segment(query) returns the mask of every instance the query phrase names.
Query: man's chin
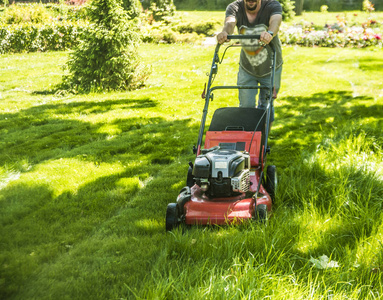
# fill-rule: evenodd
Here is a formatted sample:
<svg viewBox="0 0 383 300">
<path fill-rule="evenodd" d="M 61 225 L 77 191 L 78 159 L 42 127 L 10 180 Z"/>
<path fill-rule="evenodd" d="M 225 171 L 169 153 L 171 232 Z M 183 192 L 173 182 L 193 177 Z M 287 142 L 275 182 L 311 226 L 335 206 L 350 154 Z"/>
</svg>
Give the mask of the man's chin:
<svg viewBox="0 0 383 300">
<path fill-rule="evenodd" d="M 257 7 L 256 3 L 255 2 L 253 7 L 251 7 L 248 5 L 246 5 L 246 9 L 249 11 L 255 11 Z"/>
</svg>

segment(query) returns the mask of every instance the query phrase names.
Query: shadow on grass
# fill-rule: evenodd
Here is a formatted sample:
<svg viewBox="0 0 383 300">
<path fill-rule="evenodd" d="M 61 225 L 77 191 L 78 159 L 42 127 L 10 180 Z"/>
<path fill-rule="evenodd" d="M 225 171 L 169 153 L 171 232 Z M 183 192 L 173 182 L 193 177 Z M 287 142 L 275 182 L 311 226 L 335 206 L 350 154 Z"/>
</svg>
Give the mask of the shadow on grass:
<svg viewBox="0 0 383 300">
<path fill-rule="evenodd" d="M 101 177 L 96 180 L 82 186 L 75 192 L 66 191 L 56 197 L 50 185 L 12 184 L 0 191 L 0 204 L 2 247 L 1 252 L 2 262 L 0 280 L 1 299 L 28 298 L 33 294 L 37 298 L 45 298 L 47 290 L 56 295 L 58 299 L 71 295 L 71 298 L 87 298 L 89 291 L 95 284 L 101 287 L 105 284 L 105 279 L 109 280 L 107 273 L 113 273 L 121 288 L 126 290 L 124 283 L 129 282 L 128 277 L 143 278 L 151 268 L 148 262 L 159 249 L 160 241 L 154 244 L 155 236 L 164 233 L 163 218 L 162 214 L 170 198 L 175 199 L 176 192 L 170 185 L 167 178 L 158 178 L 151 184 L 142 187 L 134 182 L 123 185 L 119 182 L 131 178 L 139 178 L 144 182 L 150 180 L 148 176 L 156 178 L 162 170 L 162 165 L 151 165 L 142 162 L 136 166 L 128 167 L 123 171 L 116 174 Z M 90 284 L 78 281 L 70 283 L 76 276 L 80 274 Z M 60 286 L 65 282 L 76 288 L 64 291 Z M 105 293 L 105 299 L 109 298 L 108 289 L 103 288 L 98 293 Z M 136 200 L 143 188 L 144 194 L 142 200 Z M 115 255 L 120 256 L 120 263 L 116 263 Z M 105 264 L 96 261 L 109 261 L 108 256 L 112 261 Z M 160 192 L 157 187 L 165 188 L 167 191 Z"/>
<path fill-rule="evenodd" d="M 150 155 L 152 163 L 169 163 L 181 153 L 186 152 L 184 135 L 190 134 L 189 119 L 177 121 L 167 121 L 160 117 L 141 117 L 136 115 L 134 110 L 154 109 L 157 105 L 155 101 L 148 99 L 133 100 L 129 99 L 113 100 L 42 105 L 23 110 L 16 114 L 8 113 L 0 115 L 0 134 L 2 133 L 0 140 L 0 159 L 3 164 L 13 165 L 21 159 L 28 158 L 29 163 L 35 165 L 44 160 L 73 157 L 81 154 L 96 162 L 105 161 L 112 161 L 115 154 L 129 153 Z M 114 110 L 121 110 L 121 118 L 108 123 L 80 121 L 81 116 L 87 117 L 93 115 L 97 118 L 102 114 L 106 114 Z M 190 141 L 186 140 L 186 144 L 190 146 Z"/>
<path fill-rule="evenodd" d="M 325 254 L 329 257 L 335 255 L 334 259 L 339 259 L 346 249 L 354 256 L 350 258 L 350 268 L 357 259 L 356 255 L 360 241 L 370 238 L 380 223 L 381 200 L 383 196 L 383 183 L 375 174 L 357 167 L 341 166 L 328 168 L 325 162 L 320 164 L 300 162 L 304 159 L 310 159 L 320 147 L 328 147 L 335 146 L 347 139 L 361 135 L 374 140 L 374 147 L 380 150 L 383 146 L 381 131 L 383 124 L 383 105 L 375 103 L 373 98 L 364 96 L 354 97 L 351 92 L 343 91 L 332 91 L 327 93 L 319 93 L 305 97 L 293 97 L 281 98 L 281 102 L 286 103 L 277 108 L 276 127 L 272 129 L 272 153 L 269 158 L 269 162 L 277 165 L 283 174 L 282 185 L 285 190 L 281 191 L 282 197 L 277 204 L 286 209 L 296 210 L 308 214 L 307 209 L 331 215 L 330 219 L 340 220 L 340 224 L 330 226 L 329 230 L 323 230 L 315 245 L 304 251 L 293 249 L 298 257 L 318 257 Z M 297 228 L 304 227 L 300 219 L 290 218 L 291 226 L 298 232 Z M 371 148 L 364 151 L 375 151 Z"/>
<path fill-rule="evenodd" d="M 58 258 L 64 256 L 76 246 L 87 255 L 102 259 L 93 252 L 104 251 L 111 245 L 106 243 L 99 250 L 81 243 L 90 239 L 98 245 L 99 240 L 118 235 L 125 243 L 116 250 L 131 253 L 124 261 L 124 270 L 117 273 L 122 275 L 129 274 L 146 273 L 147 263 L 155 250 L 143 253 L 141 248 L 137 246 L 135 236 L 148 235 L 148 239 L 155 235 L 164 233 L 163 216 L 167 203 L 175 200 L 179 188 L 176 183 L 185 180 L 187 164 L 183 167 L 176 163 L 182 155 L 189 155 L 198 132 L 198 126 L 190 126 L 190 119 L 171 121 L 155 116 L 138 117 L 134 111 L 156 108 L 156 102 L 149 99 L 135 100 L 112 100 L 51 105 L 44 105 L 23 110 L 15 114 L 7 113 L 0 116 L 0 160 L 3 166 L 11 166 L 17 171 L 26 174 L 35 172 L 35 167 L 49 160 L 74 159 L 80 163 L 84 161 L 102 169 L 104 164 L 121 163 L 124 169 L 111 175 L 100 175 L 97 179 L 79 186 L 74 193 L 67 189 L 58 195 L 49 184 L 54 178 L 17 183 L 12 183 L 0 190 L 0 205 L 2 245 L 2 254 L 6 261 L 6 270 L 2 271 L 0 280 L 1 298 L 28 297 L 33 293 L 36 275 L 45 268 L 56 264 Z M 101 122 L 95 123 L 69 119 L 70 115 L 105 114 L 113 110 L 121 110 L 121 117 L 106 124 Z M 71 280 L 73 270 L 67 271 L 62 279 L 64 265 L 62 269 L 52 275 L 53 280 Z M 32 167 L 18 167 L 22 159 Z M 94 272 L 96 278 L 99 271 L 98 266 Z M 22 289 L 31 283 L 31 289 Z M 182 176 L 175 173 L 185 170 Z M 113 134 L 104 126 L 112 128 Z M 153 241 L 144 241 L 152 246 Z M 14 251 L 15 247 L 23 252 Z M 135 261 L 138 256 L 143 260 Z M 74 299 L 79 294 L 73 294 Z"/>
</svg>

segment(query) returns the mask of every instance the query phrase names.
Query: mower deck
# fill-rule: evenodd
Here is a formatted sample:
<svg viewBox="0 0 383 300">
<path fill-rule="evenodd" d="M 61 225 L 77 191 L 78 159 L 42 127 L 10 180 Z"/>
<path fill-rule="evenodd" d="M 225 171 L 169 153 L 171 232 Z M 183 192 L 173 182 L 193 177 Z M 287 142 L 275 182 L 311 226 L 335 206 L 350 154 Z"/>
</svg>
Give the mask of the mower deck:
<svg viewBox="0 0 383 300">
<path fill-rule="evenodd" d="M 255 218 L 255 201 L 254 197 L 247 197 L 246 192 L 234 197 L 224 198 L 208 198 L 198 185 L 194 185 L 191 189 L 191 199 L 184 205 L 185 215 L 185 224 L 190 225 L 214 225 L 237 224 L 247 220 Z M 257 199 L 257 205 L 263 204 L 267 206 L 267 210 L 270 211 L 271 209 L 272 202 L 270 197 L 261 185 Z M 256 188 L 259 180 L 259 171 L 252 170 L 250 178 L 252 184 L 250 191 L 252 193 L 256 192 Z"/>
<path fill-rule="evenodd" d="M 237 196 L 220 198 L 207 196 L 196 183 L 192 188 L 190 200 L 184 205 L 185 217 L 185 223 L 189 225 L 213 225 L 236 224 L 249 219 L 255 219 L 255 206 L 261 204 L 266 205 L 267 211 L 271 211 L 272 202 L 270 196 L 261 184 L 258 193 L 257 201 L 251 195 L 256 193 L 260 178 L 261 161 L 259 153 L 262 153 L 261 146 L 262 131 L 255 132 L 245 131 L 209 131 L 206 132 L 204 148 L 207 149 L 217 146 L 221 146 L 225 145 L 249 150 L 251 167 L 250 174 L 250 190 L 246 193 L 241 193 Z"/>
</svg>

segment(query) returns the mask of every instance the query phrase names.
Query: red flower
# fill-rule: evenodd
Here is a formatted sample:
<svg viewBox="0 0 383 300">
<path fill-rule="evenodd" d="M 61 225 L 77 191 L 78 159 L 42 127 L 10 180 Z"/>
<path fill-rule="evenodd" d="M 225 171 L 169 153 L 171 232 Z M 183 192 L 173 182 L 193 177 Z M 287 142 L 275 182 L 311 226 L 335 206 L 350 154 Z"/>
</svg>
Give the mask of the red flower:
<svg viewBox="0 0 383 300">
<path fill-rule="evenodd" d="M 377 40 L 381 40 L 382 38 L 383 37 L 379 34 L 376 34 L 375 37 Z"/>
</svg>

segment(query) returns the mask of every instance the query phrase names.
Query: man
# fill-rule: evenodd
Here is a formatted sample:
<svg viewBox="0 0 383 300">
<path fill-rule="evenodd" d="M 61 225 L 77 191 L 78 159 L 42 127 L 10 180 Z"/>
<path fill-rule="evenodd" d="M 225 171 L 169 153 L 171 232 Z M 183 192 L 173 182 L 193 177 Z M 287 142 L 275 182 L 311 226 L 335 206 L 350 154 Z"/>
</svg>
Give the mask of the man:
<svg viewBox="0 0 383 300">
<path fill-rule="evenodd" d="M 240 57 L 240 63 L 237 81 L 237 85 L 260 85 L 270 87 L 271 77 L 271 50 L 264 46 L 267 44 L 272 43 L 276 50 L 276 68 L 273 98 L 275 99 L 280 87 L 282 67 L 282 51 L 281 43 L 277 35 L 282 19 L 282 8 L 279 2 L 275 0 L 237 0 L 228 5 L 226 12 L 225 24 L 222 31 L 217 36 L 217 41 L 221 44 L 228 41 L 227 36 L 233 33 L 236 25 L 240 34 L 260 34 L 260 40 L 243 40 L 243 46 Z M 258 89 L 239 89 L 239 101 L 241 107 L 255 107 L 255 99 L 258 93 Z M 258 108 L 266 108 L 267 103 L 266 96 L 267 90 L 261 89 L 259 95 Z M 274 121 L 274 110 L 273 103 L 271 103 L 271 111 L 270 122 Z"/>
</svg>

